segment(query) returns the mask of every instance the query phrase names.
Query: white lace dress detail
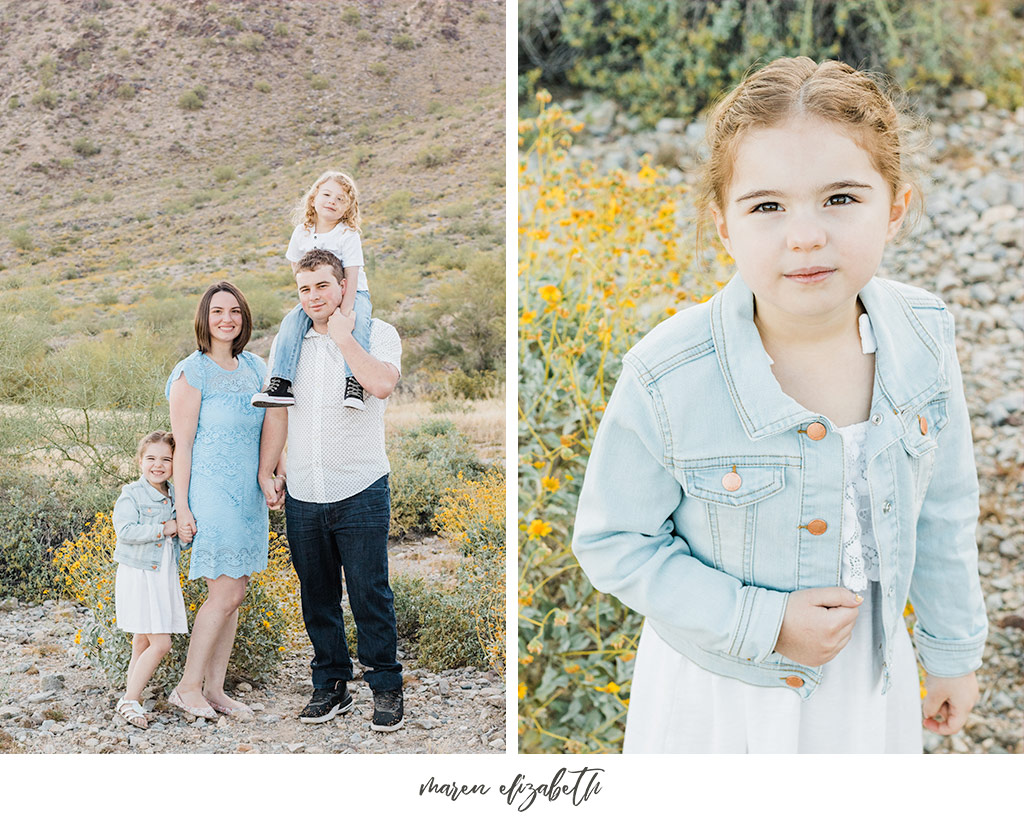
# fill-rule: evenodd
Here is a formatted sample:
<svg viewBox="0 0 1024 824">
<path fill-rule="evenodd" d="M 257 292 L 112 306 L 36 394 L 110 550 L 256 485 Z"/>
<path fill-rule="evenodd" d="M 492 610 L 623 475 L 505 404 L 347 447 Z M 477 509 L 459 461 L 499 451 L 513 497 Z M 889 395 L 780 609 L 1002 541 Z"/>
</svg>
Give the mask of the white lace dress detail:
<svg viewBox="0 0 1024 824">
<path fill-rule="evenodd" d="M 835 429 L 843 438 L 844 450 L 844 474 L 847 481 L 844 492 L 842 527 L 842 561 L 841 584 L 855 592 L 862 592 L 868 587 L 868 581 L 879 581 L 879 563 L 877 545 L 874 536 L 866 472 L 867 460 L 865 445 L 868 421 Z"/>
</svg>

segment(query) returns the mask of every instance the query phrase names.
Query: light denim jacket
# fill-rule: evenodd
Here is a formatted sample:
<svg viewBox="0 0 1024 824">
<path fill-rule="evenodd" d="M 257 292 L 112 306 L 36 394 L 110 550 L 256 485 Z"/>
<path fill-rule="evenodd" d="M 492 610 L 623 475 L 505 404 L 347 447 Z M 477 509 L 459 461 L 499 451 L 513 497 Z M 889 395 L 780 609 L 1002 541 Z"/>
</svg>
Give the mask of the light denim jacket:
<svg viewBox="0 0 1024 824">
<path fill-rule="evenodd" d="M 790 591 L 840 585 L 844 478 L 843 441 L 828 418 L 811 413 L 781 391 L 753 321 L 753 296 L 737 275 L 707 303 L 687 309 L 662 323 L 625 355 L 623 370 L 598 429 L 579 501 L 572 548 L 593 584 L 645 616 L 663 639 L 703 668 L 757 685 L 789 687 L 808 699 L 821 679 L 821 667 L 805 667 L 774 652 Z M 915 642 L 924 668 L 935 676 L 960 676 L 979 667 L 988 627 L 977 569 L 978 485 L 967 409 L 955 349 L 952 318 L 941 301 L 923 290 L 875 277 L 860 293 L 877 341 L 875 377 L 866 444 L 871 511 L 879 551 L 884 639 L 884 690 L 888 688 L 893 638 L 905 629 L 902 614 L 909 595 L 916 612 Z M 807 427 L 816 421 L 825 426 L 825 437 L 811 438 Z"/>
<path fill-rule="evenodd" d="M 116 543 L 113 559 L 133 568 L 159 570 L 164 541 L 163 523 L 176 517 L 173 485 L 168 482 L 169 494 L 165 497 L 145 479 L 140 479 L 124 486 L 114 507 L 112 519 L 116 535 Z M 173 537 L 173 545 L 175 561 L 180 557 L 181 546 L 178 537 Z"/>
</svg>

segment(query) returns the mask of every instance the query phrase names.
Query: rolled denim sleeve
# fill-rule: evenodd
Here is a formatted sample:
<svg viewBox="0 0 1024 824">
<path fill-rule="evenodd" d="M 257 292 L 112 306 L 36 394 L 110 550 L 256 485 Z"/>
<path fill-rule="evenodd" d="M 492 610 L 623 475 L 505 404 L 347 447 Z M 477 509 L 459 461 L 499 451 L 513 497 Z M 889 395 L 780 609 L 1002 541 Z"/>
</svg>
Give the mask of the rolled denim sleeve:
<svg viewBox="0 0 1024 824">
<path fill-rule="evenodd" d="M 910 597 L 917 619 L 914 631 L 915 644 L 924 669 L 932 676 L 955 677 L 967 674 L 979 668 L 987 634 L 987 620 L 977 566 L 978 552 L 975 535 L 979 512 L 977 475 L 968 413 L 961 374 L 956 354 L 953 321 L 948 311 L 942 310 L 949 389 L 947 425 L 935 436 L 938 445 L 932 476 L 926 491 L 917 525 L 916 559 L 910 587 Z"/>
<path fill-rule="evenodd" d="M 622 374 L 610 398 L 588 462 L 574 528 L 573 549 L 581 565 L 595 587 L 618 597 L 624 604 L 656 622 L 668 625 L 702 648 L 759 662 L 774 650 L 789 594 L 748 585 L 692 556 L 687 540 L 676 532 L 672 515 L 684 497 L 682 486 L 669 469 L 671 458 L 653 390 L 642 382 L 627 356 Z"/>
<path fill-rule="evenodd" d="M 146 524 L 140 523 L 140 515 L 138 504 L 126 490 L 122 492 L 115 504 L 112 518 L 115 532 L 119 541 L 128 544 L 150 543 L 161 538 L 163 527 L 158 524 Z"/>
</svg>

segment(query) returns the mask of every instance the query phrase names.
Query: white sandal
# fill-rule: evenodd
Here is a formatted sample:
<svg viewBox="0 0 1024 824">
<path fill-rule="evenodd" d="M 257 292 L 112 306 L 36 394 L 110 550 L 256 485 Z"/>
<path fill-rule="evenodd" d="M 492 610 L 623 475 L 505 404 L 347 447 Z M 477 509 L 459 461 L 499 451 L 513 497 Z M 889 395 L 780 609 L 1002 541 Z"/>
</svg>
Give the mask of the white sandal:
<svg viewBox="0 0 1024 824">
<path fill-rule="evenodd" d="M 129 699 L 123 697 L 118 702 L 116 706 L 116 712 L 130 724 L 141 729 L 148 729 L 148 722 L 144 710 L 138 701 Z"/>
</svg>

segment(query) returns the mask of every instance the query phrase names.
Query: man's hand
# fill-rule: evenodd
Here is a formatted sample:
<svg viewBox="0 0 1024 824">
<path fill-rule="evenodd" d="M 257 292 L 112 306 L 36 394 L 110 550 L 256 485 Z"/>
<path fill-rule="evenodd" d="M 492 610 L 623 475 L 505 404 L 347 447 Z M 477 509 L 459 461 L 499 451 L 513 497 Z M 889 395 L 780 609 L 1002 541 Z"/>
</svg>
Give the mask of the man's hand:
<svg viewBox="0 0 1024 824">
<path fill-rule="evenodd" d="M 942 678 L 926 674 L 925 685 L 926 693 L 922 708 L 924 717 L 923 726 L 930 731 L 944 735 L 953 735 L 962 728 L 970 711 L 978 699 L 979 690 L 974 672 L 963 676 L 952 678 Z"/>
<path fill-rule="evenodd" d="M 267 476 L 259 478 L 259 482 L 269 509 L 278 510 L 283 507 L 285 495 L 285 476 Z"/>
<path fill-rule="evenodd" d="M 355 326 L 355 311 L 348 315 L 344 314 L 339 306 L 333 312 L 328 319 L 328 334 L 341 349 L 343 343 L 348 341 L 352 336 Z"/>
</svg>

